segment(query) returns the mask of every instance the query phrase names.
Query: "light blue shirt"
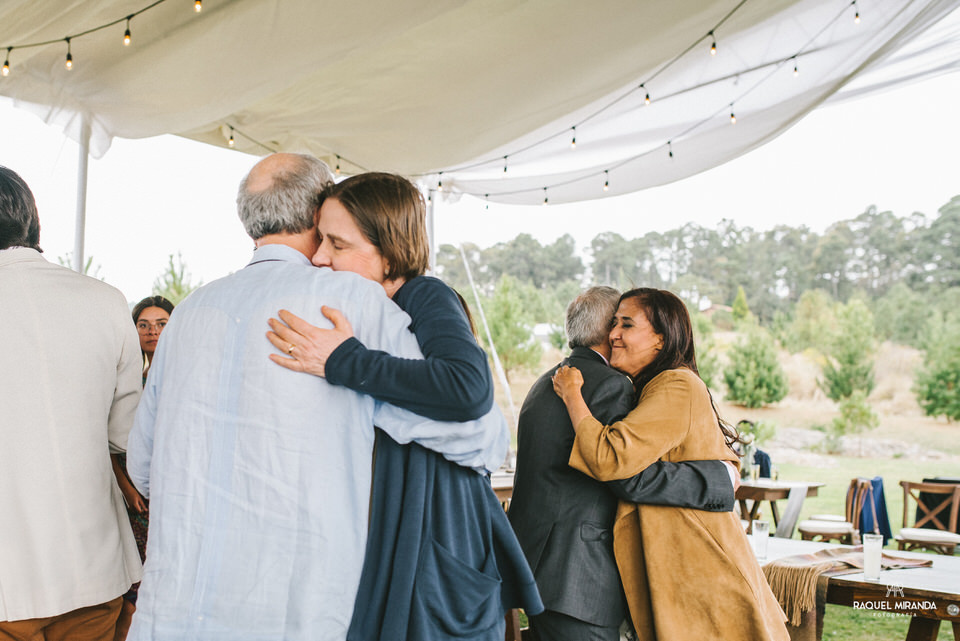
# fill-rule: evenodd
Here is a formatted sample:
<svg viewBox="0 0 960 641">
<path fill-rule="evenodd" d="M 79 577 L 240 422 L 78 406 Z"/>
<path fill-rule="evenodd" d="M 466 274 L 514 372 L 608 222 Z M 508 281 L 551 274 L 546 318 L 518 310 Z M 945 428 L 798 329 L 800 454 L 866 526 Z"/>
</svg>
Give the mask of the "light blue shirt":
<svg viewBox="0 0 960 641">
<path fill-rule="evenodd" d="M 510 434 L 499 410 L 470 423 L 438 423 L 328 383 L 322 378 L 290 371 L 270 362 L 267 355 L 276 351 L 266 338 L 267 320 L 284 308 L 321 327 L 332 326 L 320 313 L 321 304 L 342 310 L 363 344 L 404 357 L 421 357 L 408 316 L 387 298 L 381 286 L 354 274 L 314 268 L 300 252 L 284 245 L 265 245 L 243 270 L 200 288 L 176 309 L 159 342 L 128 445 L 128 470 L 136 486 L 151 499 L 148 554 L 129 640 L 230 641 L 298 639 L 343 641 L 350 621 L 364 555 L 371 485 L 374 423 L 400 442 L 415 441 L 460 464 L 482 470 L 495 470 L 506 453 Z"/>
</svg>

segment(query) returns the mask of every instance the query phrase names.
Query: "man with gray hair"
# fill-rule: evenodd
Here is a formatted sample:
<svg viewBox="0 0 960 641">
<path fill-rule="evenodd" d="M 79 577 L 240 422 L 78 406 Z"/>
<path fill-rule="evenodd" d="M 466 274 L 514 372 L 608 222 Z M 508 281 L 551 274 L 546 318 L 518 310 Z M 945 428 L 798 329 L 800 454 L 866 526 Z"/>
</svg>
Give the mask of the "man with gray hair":
<svg viewBox="0 0 960 641">
<path fill-rule="evenodd" d="M 501 462 L 510 436 L 501 415 L 485 422 L 439 424 L 326 382 L 325 378 L 300 374 L 269 364 L 268 320 L 279 309 L 288 309 L 317 326 L 331 327 L 320 311 L 323 304 L 343 310 L 363 344 L 407 358 L 422 358 L 406 315 L 388 299 L 382 286 L 352 273 L 312 267 L 310 259 L 320 244 L 315 228 L 319 193 L 333 178 L 325 164 L 310 156 L 275 153 L 256 164 L 240 186 L 238 215 L 257 246 L 252 261 L 241 270 L 198 289 L 175 309 L 158 345 L 130 441 L 127 467 L 136 487 L 151 500 L 150 545 L 129 640 L 232 640 L 291 639 L 343 641 L 350 622 L 365 552 L 375 423 L 399 443 L 415 441 L 467 467 L 492 470 Z"/>
<path fill-rule="evenodd" d="M 583 374 L 583 397 L 595 418 L 607 425 L 625 416 L 634 406 L 634 389 L 630 378 L 609 367 L 609 332 L 620 294 L 610 287 L 593 287 L 583 292 L 568 306 L 565 324 L 571 355 L 539 378 L 532 386 L 519 415 L 517 468 L 509 518 L 533 571 L 547 611 L 530 619 L 532 637 L 539 641 L 616 641 L 627 613 L 620 579 L 613 551 L 613 525 L 618 499 L 632 502 L 696 508 L 713 511 L 732 510 L 735 495 L 726 464 L 719 461 L 699 461 L 683 463 L 658 462 L 630 480 L 601 483 L 568 466 L 575 435 L 567 410 L 553 389 L 552 378 L 560 364 L 577 367 Z"/>
</svg>

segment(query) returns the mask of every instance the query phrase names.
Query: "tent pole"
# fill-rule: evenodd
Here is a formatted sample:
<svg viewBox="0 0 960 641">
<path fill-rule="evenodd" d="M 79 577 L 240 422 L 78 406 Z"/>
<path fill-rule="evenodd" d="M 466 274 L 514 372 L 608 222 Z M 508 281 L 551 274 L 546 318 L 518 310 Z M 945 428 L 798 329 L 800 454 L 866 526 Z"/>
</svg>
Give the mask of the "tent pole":
<svg viewBox="0 0 960 641">
<path fill-rule="evenodd" d="M 73 269 L 79 273 L 84 273 L 84 245 L 86 202 L 88 171 L 90 134 L 91 136 L 89 117 L 85 115 L 82 117 L 78 164 L 75 234 L 73 257 Z"/>
<path fill-rule="evenodd" d="M 505 394 L 512 420 L 511 430 L 515 435 L 518 423 L 518 419 L 512 395 L 507 378 L 495 346 L 480 299 L 478 290 L 475 284 L 462 243 L 458 247 L 479 314 L 483 328 L 487 338 L 495 370 Z"/>
</svg>

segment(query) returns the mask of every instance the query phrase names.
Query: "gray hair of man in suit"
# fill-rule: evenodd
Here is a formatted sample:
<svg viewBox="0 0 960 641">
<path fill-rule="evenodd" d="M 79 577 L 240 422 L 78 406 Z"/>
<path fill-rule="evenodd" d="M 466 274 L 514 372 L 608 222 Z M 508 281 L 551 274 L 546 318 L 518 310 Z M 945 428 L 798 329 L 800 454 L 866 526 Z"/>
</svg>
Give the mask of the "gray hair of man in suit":
<svg viewBox="0 0 960 641">
<path fill-rule="evenodd" d="M 31 190 L 17 173 L 0 165 L 0 249 L 7 249 L 13 247 L 28 247 L 42 253 L 39 243 L 40 224 L 35 200 Z"/>
<path fill-rule="evenodd" d="M 284 233 L 294 234 L 303 232 L 316 224 L 315 217 L 321 203 L 321 192 L 334 181 L 333 173 L 323 161 L 306 154 L 277 153 L 266 157 L 256 164 L 244 178 L 240 185 L 237 198 L 238 215 L 251 239 L 257 240 L 266 235 Z"/>
<path fill-rule="evenodd" d="M 620 294 L 616 289 L 606 286 L 595 286 L 584 291 L 571 302 L 566 311 L 565 329 L 570 349 L 581 347 L 593 348 L 607 345 L 612 320 L 618 305 Z"/>
</svg>

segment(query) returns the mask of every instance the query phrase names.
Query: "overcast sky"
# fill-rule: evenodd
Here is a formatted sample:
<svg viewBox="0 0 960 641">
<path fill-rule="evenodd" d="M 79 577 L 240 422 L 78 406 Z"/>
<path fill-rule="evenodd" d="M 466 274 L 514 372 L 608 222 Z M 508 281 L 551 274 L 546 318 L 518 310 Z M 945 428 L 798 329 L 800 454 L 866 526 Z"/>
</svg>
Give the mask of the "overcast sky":
<svg viewBox="0 0 960 641">
<path fill-rule="evenodd" d="M 485 204 L 473 198 L 437 205 L 436 235 L 439 243 L 475 242 L 483 248 L 526 231 L 545 244 L 568 232 L 582 250 L 600 232 L 613 231 L 631 239 L 652 230 L 663 231 L 693 221 L 711 228 L 723 218 L 764 230 L 778 224 L 807 225 L 819 232 L 835 221 L 854 217 L 872 205 L 904 217 L 917 210 L 933 217 L 937 209 L 960 192 L 960 126 L 956 115 L 960 98 L 960 74 L 956 73 L 859 100 L 820 108 L 771 143 L 732 162 L 677 183 L 629 195 L 576 204 L 525 207 Z M 104 158 L 90 161 L 87 218 L 86 253 L 101 267 L 100 275 L 134 301 L 148 295 L 169 254 L 181 253 L 193 280 L 208 282 L 240 268 L 249 260 L 252 244 L 236 218 L 234 201 L 239 181 L 257 158 L 170 136 L 142 140 L 116 140 Z M 0 162 L 21 174 L 37 196 L 41 222 L 41 245 L 51 261 L 73 250 L 78 146 L 31 114 L 14 108 L 9 100 L 0 97 Z"/>
</svg>

